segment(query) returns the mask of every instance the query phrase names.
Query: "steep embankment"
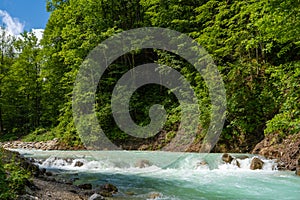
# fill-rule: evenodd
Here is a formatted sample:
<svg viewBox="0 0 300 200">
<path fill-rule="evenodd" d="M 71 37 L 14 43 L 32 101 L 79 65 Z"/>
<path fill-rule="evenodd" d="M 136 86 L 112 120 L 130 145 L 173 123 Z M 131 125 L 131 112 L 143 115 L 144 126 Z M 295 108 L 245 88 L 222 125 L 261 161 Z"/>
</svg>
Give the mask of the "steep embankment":
<svg viewBox="0 0 300 200">
<path fill-rule="evenodd" d="M 292 135 L 290 135 L 286 137 L 281 137 L 280 135 L 276 134 L 269 135 L 264 138 L 261 142 L 256 145 L 252 152 L 254 154 L 259 154 L 269 159 L 278 159 L 278 163 L 280 164 L 280 169 L 295 170 L 296 170 L 297 164 L 299 162 L 300 156 L 300 133 Z"/>
</svg>

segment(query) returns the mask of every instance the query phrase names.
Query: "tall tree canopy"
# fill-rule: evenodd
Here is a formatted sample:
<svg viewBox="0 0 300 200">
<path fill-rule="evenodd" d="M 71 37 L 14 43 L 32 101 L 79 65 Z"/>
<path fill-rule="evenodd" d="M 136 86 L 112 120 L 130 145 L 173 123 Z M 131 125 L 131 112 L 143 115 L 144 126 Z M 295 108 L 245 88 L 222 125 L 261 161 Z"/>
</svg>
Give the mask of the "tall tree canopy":
<svg viewBox="0 0 300 200">
<path fill-rule="evenodd" d="M 59 137 L 68 144 L 75 145 L 80 143 L 72 118 L 72 95 L 73 85 L 80 66 L 90 51 L 104 40 L 116 33 L 135 28 L 152 26 L 169 28 L 189 35 L 207 50 L 213 58 L 225 82 L 228 107 L 225 124 L 219 144 L 229 149 L 241 148 L 248 152 L 265 134 L 278 133 L 284 138 L 287 134 L 300 133 L 300 76 L 300 27 L 300 0 L 293 1 L 265 0 L 233 1 L 197 0 L 176 1 L 150 0 L 122 0 L 118 1 L 102 0 L 47 0 L 47 9 L 51 14 L 40 46 L 32 33 L 24 33 L 21 41 L 8 37 L 2 28 L 0 49 L 1 53 L 0 78 L 0 132 L 6 132 L 22 135 L 35 131 L 26 138 L 33 139 L 38 135 L 42 138 Z M 189 63 L 175 55 L 165 51 L 144 49 L 121 56 L 105 72 L 98 88 L 96 100 L 96 109 L 100 125 L 112 140 L 126 142 L 132 139 L 117 127 L 112 117 L 110 103 L 111 94 L 115 84 L 124 73 L 138 65 L 150 62 L 155 62 L 173 67 L 188 79 L 199 98 L 201 114 L 199 132 L 199 140 L 209 125 L 210 109 L 210 101 L 208 91 L 203 79 Z M 130 106 L 132 116 L 139 125 L 149 124 L 149 107 L 153 104 L 160 103 L 165 106 L 169 115 L 163 131 L 170 133 L 167 138 L 177 130 L 180 119 L 180 108 L 176 98 L 166 89 L 153 84 L 141 88 L 133 95 Z"/>
</svg>

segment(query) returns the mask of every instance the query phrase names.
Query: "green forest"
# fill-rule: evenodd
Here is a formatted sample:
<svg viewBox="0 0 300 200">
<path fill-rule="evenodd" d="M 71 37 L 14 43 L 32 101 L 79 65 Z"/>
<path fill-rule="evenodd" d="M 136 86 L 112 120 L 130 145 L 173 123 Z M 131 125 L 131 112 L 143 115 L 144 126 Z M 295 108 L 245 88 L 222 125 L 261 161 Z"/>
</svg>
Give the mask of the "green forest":
<svg viewBox="0 0 300 200">
<path fill-rule="evenodd" d="M 91 50 L 106 39 L 120 32 L 141 27 L 157 27 L 168 28 L 186 34 L 195 40 L 211 55 L 221 74 L 226 88 L 227 106 L 226 119 L 219 143 L 227 148 L 238 145 L 244 152 L 248 151 L 268 134 L 279 134 L 282 138 L 300 131 L 300 1 L 260 0 L 249 0 L 245 1 L 233 0 L 124 0 L 118 1 L 104 0 L 47 0 L 47 11 L 51 13 L 44 32 L 43 38 L 40 42 L 32 32 L 24 32 L 21 37 L 15 38 L 6 33 L 4 26 L 0 30 L 0 135 L 1 141 L 13 140 L 40 141 L 58 138 L 68 146 L 82 145 L 75 128 L 72 113 L 72 93 L 77 73 L 82 63 Z M 106 135 L 117 144 L 125 143 L 134 139 L 124 133 L 116 126 L 111 112 L 110 101 L 114 86 L 123 74 L 138 65 L 153 62 L 167 65 L 179 71 L 191 84 L 200 102 L 201 117 L 198 138 L 202 138 L 209 124 L 210 108 L 210 101 L 207 87 L 202 78 L 189 63 L 174 54 L 156 49 L 143 49 L 139 51 L 126 54 L 117 59 L 105 72 L 99 84 L 96 97 L 96 110 L 99 122 Z M 149 106 L 158 103 L 164 105 L 168 114 L 167 122 L 164 127 L 167 140 L 173 137 L 180 122 L 180 109 L 177 99 L 166 89 L 153 84 L 139 88 L 134 94 L 130 102 L 131 116 L 141 126 L 149 124 Z"/>
</svg>

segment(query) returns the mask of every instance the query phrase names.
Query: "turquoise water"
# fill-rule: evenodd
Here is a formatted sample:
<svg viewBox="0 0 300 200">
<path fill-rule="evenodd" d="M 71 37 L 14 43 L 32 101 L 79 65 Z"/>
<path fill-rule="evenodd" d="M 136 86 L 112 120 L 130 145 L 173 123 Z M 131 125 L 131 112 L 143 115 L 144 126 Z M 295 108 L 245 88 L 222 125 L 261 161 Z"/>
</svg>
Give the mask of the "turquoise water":
<svg viewBox="0 0 300 200">
<path fill-rule="evenodd" d="M 268 160 L 261 158 L 264 162 L 264 166 L 262 170 L 250 170 L 250 164 L 254 155 L 247 155 L 250 157 L 244 160 L 236 159 L 240 164 L 240 168 L 234 164 L 224 164 L 221 159 L 222 154 L 173 153 L 169 152 L 116 151 L 44 151 L 20 150 L 19 152 L 27 157 L 32 157 L 40 161 L 40 166 L 49 170 L 58 171 L 69 177 L 79 179 L 74 183 L 78 184 L 85 183 L 92 183 L 94 187 L 108 182 L 114 184 L 119 188 L 119 193 L 115 196 L 124 197 L 129 197 L 133 199 L 148 199 L 154 192 L 158 197 L 155 199 L 176 200 L 221 199 L 300 199 L 300 177 L 298 177 L 292 172 L 276 171 L 276 163 L 272 160 Z M 85 164 L 81 167 L 74 167 L 77 160 Z M 235 156 L 239 156 L 239 154 L 231 154 Z"/>
</svg>

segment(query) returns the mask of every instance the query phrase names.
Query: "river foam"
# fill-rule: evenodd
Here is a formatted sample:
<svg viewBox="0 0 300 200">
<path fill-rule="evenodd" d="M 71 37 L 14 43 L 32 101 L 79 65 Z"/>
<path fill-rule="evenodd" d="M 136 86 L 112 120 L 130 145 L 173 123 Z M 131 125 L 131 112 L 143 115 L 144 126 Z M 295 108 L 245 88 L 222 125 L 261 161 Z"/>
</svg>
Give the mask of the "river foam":
<svg viewBox="0 0 300 200">
<path fill-rule="evenodd" d="M 230 164 L 222 162 L 222 154 L 177 153 L 169 152 L 121 151 L 45 151 L 17 150 L 26 157 L 33 157 L 39 166 L 48 170 L 58 171 L 79 181 L 77 183 L 90 183 L 94 185 L 100 185 L 109 182 L 115 184 L 119 189 L 118 196 L 126 196 L 127 193 L 133 193 L 132 199 L 148 199 L 152 193 L 158 193 L 157 199 L 173 200 L 214 199 L 271 199 L 275 196 L 279 199 L 297 199 L 300 195 L 300 179 L 291 172 L 284 172 L 276 170 L 276 164 L 275 160 L 268 160 L 262 157 L 255 155 L 230 154 L 237 159 Z M 259 170 L 250 170 L 251 160 L 258 157 L 264 162 L 263 169 Z"/>
</svg>

